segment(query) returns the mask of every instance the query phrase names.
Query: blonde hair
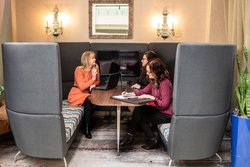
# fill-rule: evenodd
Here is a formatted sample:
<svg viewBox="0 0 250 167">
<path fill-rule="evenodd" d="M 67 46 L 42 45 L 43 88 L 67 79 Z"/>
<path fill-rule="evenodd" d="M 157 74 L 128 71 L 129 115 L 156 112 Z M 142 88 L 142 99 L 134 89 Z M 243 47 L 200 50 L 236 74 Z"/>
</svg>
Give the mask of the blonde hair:
<svg viewBox="0 0 250 167">
<path fill-rule="evenodd" d="M 90 55 L 93 54 L 95 55 L 96 54 L 92 51 L 85 51 L 82 55 L 81 60 L 81 64 L 83 68 L 88 68 L 90 65 Z"/>
</svg>

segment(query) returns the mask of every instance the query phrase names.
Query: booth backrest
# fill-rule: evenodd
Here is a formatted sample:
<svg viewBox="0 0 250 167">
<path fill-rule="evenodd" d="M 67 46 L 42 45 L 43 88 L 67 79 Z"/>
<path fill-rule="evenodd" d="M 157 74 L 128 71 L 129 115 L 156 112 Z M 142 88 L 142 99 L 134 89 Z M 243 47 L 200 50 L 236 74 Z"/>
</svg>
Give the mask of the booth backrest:
<svg viewBox="0 0 250 167">
<path fill-rule="evenodd" d="M 175 115 L 181 115 L 185 116 L 190 115 L 202 116 L 215 115 L 226 113 L 230 110 L 231 99 L 232 93 L 232 89 L 234 57 L 234 47 L 231 45 L 226 45 L 212 44 L 208 45 L 202 44 L 180 44 L 177 49 L 176 66 L 178 66 L 175 71 L 174 90 L 174 98 L 173 104 Z"/>
<path fill-rule="evenodd" d="M 114 51 L 118 51 L 122 50 L 129 51 L 140 51 L 141 53 L 145 53 L 143 52 L 148 51 L 148 44 L 146 43 L 91 43 L 91 50 L 92 50 L 97 53 L 97 51 L 108 51 L 106 50 Z"/>
<path fill-rule="evenodd" d="M 82 53 L 85 51 L 91 50 L 90 49 L 90 43 L 88 42 L 60 42 L 59 45 L 61 61 L 62 79 L 63 99 L 66 99 L 71 88 L 73 84 L 74 78 L 74 71 L 76 67 L 80 65 L 81 57 Z"/>
<path fill-rule="evenodd" d="M 5 94 L 7 104 L 7 108 L 19 113 L 32 114 L 59 114 L 61 111 L 61 103 L 62 99 L 61 92 L 61 68 L 59 68 L 61 64 L 59 56 L 59 49 L 58 44 L 54 43 L 4 43 L 3 46 L 4 73 L 6 93 Z M 46 104 L 46 110 L 43 108 Z M 29 104 L 25 103 L 29 102 Z"/>
<path fill-rule="evenodd" d="M 173 81 L 174 75 L 175 62 L 176 54 L 176 50 L 178 43 L 149 43 L 149 50 L 152 50 L 158 53 L 160 57 L 166 64 L 170 74 L 170 80 Z"/>
<path fill-rule="evenodd" d="M 60 42 L 59 45 L 60 53 L 61 57 L 62 77 L 62 81 L 63 99 L 66 99 L 71 87 L 72 87 L 74 79 L 74 71 L 76 67 L 76 66 L 80 65 L 80 61 L 82 53 L 85 51 L 91 50 L 95 52 L 96 53 L 99 51 L 139 51 L 140 53 L 140 57 L 146 51 L 150 50 L 154 50 L 155 52 L 159 53 L 160 58 L 166 63 L 168 68 L 170 72 L 171 80 L 173 80 L 173 75 L 175 60 L 176 46 L 177 48 L 178 43 L 99 43 L 79 42 Z"/>
</svg>

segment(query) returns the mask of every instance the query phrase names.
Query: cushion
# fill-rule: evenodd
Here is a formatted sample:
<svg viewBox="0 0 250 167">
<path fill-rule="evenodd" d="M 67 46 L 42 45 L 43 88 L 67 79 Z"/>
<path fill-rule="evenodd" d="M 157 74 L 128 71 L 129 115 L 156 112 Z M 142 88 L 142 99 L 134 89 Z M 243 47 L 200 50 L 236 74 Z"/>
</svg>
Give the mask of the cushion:
<svg viewBox="0 0 250 167">
<path fill-rule="evenodd" d="M 159 130 L 162 135 L 168 144 L 169 131 L 170 129 L 170 123 L 164 123 L 166 124 L 162 124 L 158 125 Z"/>
<path fill-rule="evenodd" d="M 66 142 L 68 142 L 79 124 L 83 116 L 84 112 L 84 108 L 81 106 L 71 106 L 69 105 L 67 100 L 64 100 L 62 104 L 62 113 L 64 120 L 66 135 Z"/>
</svg>

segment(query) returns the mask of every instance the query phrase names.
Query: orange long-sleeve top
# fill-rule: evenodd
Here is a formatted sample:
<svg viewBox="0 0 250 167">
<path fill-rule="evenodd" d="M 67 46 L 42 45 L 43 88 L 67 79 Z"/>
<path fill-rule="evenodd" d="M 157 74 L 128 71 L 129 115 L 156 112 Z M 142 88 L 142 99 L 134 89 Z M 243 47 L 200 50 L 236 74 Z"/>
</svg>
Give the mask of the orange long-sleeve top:
<svg viewBox="0 0 250 167">
<path fill-rule="evenodd" d="M 70 105 L 75 106 L 81 106 L 84 102 L 88 95 L 89 97 L 90 93 L 90 89 L 89 91 L 91 85 L 98 85 L 100 82 L 100 75 L 99 68 L 97 68 L 97 73 L 96 80 L 93 80 L 92 77 L 92 71 L 90 70 L 91 71 L 84 70 L 82 66 L 77 66 L 74 73 L 74 84 L 69 93 L 68 97 L 68 101 Z"/>
</svg>

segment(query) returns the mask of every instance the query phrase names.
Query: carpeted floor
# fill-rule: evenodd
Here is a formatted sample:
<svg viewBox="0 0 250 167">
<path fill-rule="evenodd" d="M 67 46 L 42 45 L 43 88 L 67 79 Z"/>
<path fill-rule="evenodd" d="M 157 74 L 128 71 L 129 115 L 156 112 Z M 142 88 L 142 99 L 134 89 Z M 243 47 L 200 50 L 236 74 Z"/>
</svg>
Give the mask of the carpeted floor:
<svg viewBox="0 0 250 167">
<path fill-rule="evenodd" d="M 95 122 L 96 122 L 95 128 L 92 132 L 93 138 L 92 140 L 86 140 L 83 134 L 79 131 L 75 139 L 66 156 L 67 161 L 69 167 L 133 167 L 167 167 L 169 160 L 169 156 L 161 144 L 159 148 L 152 150 L 148 151 L 141 148 L 141 146 L 143 143 L 143 134 L 139 132 L 137 136 L 136 136 L 134 145 L 129 148 L 121 148 L 120 152 L 121 152 L 120 156 L 117 156 L 116 151 L 116 126 L 114 121 L 107 120 L 102 117 L 97 117 Z M 13 139 L 8 139 L 10 140 L 0 142 L 0 167 L 63 167 L 64 165 L 63 160 L 46 159 L 42 159 L 34 158 L 23 155 L 19 156 L 18 161 L 14 163 L 13 159 L 18 150 L 17 149 Z M 221 148 L 219 153 L 223 160 L 221 164 L 216 156 L 207 159 L 196 161 L 177 161 L 171 166 L 179 166 L 200 167 L 204 166 L 209 167 L 227 167 L 231 166 L 230 149 L 230 140 L 225 139 L 222 143 Z M 121 122 L 121 137 L 124 133 L 126 128 L 126 120 Z"/>
</svg>

